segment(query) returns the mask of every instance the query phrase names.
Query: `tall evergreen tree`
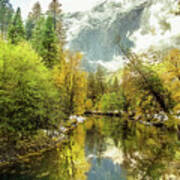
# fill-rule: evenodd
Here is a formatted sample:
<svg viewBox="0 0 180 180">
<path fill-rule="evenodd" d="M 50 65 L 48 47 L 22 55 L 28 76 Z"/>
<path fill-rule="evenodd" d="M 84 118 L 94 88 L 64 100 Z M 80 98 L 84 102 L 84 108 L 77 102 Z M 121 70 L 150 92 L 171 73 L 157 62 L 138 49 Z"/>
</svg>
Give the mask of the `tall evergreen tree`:
<svg viewBox="0 0 180 180">
<path fill-rule="evenodd" d="M 33 7 L 31 12 L 30 12 L 26 21 L 25 29 L 26 31 L 26 37 L 28 40 L 32 38 L 33 29 L 34 29 L 36 24 L 40 18 L 42 14 L 42 11 L 41 6 L 39 2 L 36 2 Z"/>
<path fill-rule="evenodd" d="M 13 19 L 12 25 L 10 26 L 8 34 L 8 37 L 11 43 L 16 44 L 20 41 L 22 41 L 23 40 L 25 36 L 25 32 L 23 23 L 21 15 L 21 10 L 22 9 L 18 8 L 15 15 Z"/>
<path fill-rule="evenodd" d="M 56 32 L 58 36 L 59 42 L 59 43 L 63 46 L 65 42 L 65 30 L 63 25 L 62 14 L 61 5 L 62 7 L 61 2 L 60 4 L 58 0 L 52 0 L 52 1 L 49 5 L 48 12 L 47 10 L 48 15 L 52 16 L 53 17 L 54 29 Z"/>
<path fill-rule="evenodd" d="M 94 103 L 97 97 L 96 83 L 95 74 L 93 73 L 89 73 L 87 83 L 88 81 L 87 86 L 88 84 L 88 90 L 87 94 L 88 98 L 92 100 Z"/>
<path fill-rule="evenodd" d="M 10 4 L 9 0 L 0 0 L 0 28 L 1 34 L 3 38 L 6 38 L 7 30 L 8 32 L 8 27 L 11 21 L 13 13 L 13 9 L 11 4 Z"/>
<path fill-rule="evenodd" d="M 54 25 L 54 29 L 56 29 L 57 18 L 61 15 L 61 6 L 62 6 L 59 2 L 58 0 L 52 0 L 52 1 L 49 5 L 49 7 L 48 14 L 52 16 L 53 17 Z"/>
<path fill-rule="evenodd" d="M 37 23 L 33 32 L 33 36 L 32 41 L 33 47 L 36 51 L 42 58 L 42 60 L 47 67 L 50 68 L 51 68 L 57 63 L 58 59 L 58 47 L 57 38 L 56 34 L 54 30 L 53 18 L 50 16 L 49 15 L 46 19 L 43 17 L 41 17 Z"/>
<path fill-rule="evenodd" d="M 119 92 L 119 88 L 120 88 L 119 82 L 117 77 L 116 76 L 112 85 L 112 92 L 118 93 Z"/>
<path fill-rule="evenodd" d="M 29 40 L 32 38 L 33 28 L 34 30 L 35 25 L 33 19 L 29 18 L 29 15 L 26 21 L 25 28 L 26 39 Z"/>
<path fill-rule="evenodd" d="M 102 66 L 99 65 L 97 68 L 96 77 L 96 87 L 98 96 L 100 97 L 104 94 L 106 89 L 105 78 L 105 72 Z"/>
<path fill-rule="evenodd" d="M 29 17 L 36 21 L 40 18 L 42 14 L 42 10 L 41 6 L 39 2 L 36 2 L 33 7 L 31 12 L 29 13 Z"/>
<path fill-rule="evenodd" d="M 57 38 L 56 34 L 54 30 L 53 18 L 50 16 L 48 16 L 45 23 L 43 35 L 42 42 L 42 46 L 43 50 L 42 53 L 43 61 L 48 68 L 51 68 L 57 63 L 58 59 L 58 53 Z"/>
<path fill-rule="evenodd" d="M 43 44 L 42 46 L 43 40 L 43 35 L 45 23 L 45 17 L 43 16 L 41 16 L 38 21 L 37 20 L 34 30 L 33 28 L 32 39 L 32 45 L 36 52 L 41 56 L 43 55 Z"/>
</svg>

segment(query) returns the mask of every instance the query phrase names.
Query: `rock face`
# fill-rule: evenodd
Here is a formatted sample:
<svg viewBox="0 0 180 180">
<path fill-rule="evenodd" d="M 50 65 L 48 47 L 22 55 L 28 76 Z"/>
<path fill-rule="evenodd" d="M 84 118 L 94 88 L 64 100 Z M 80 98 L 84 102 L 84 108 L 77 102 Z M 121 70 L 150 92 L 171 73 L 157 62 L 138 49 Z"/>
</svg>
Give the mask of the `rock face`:
<svg viewBox="0 0 180 180">
<path fill-rule="evenodd" d="M 123 58 L 121 49 L 131 49 L 132 51 L 139 52 L 151 49 L 151 50 L 160 48 L 162 49 L 172 47 L 179 47 L 180 43 L 180 16 L 176 15 L 178 0 L 108 0 L 102 1 L 89 11 L 83 12 L 78 12 L 71 14 L 65 14 L 65 22 L 68 30 L 67 35 L 68 46 L 71 50 L 83 52 L 84 56 L 83 65 L 87 71 L 95 68 L 98 63 L 103 65 L 113 71 L 123 65 Z"/>
</svg>

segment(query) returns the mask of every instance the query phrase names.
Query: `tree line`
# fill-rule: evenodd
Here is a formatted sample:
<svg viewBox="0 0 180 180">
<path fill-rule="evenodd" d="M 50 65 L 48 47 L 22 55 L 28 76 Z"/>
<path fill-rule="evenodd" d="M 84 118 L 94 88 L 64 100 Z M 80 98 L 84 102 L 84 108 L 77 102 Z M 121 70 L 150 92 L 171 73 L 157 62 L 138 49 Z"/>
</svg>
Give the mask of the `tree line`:
<svg viewBox="0 0 180 180">
<path fill-rule="evenodd" d="M 64 48 L 65 42 L 65 30 L 62 19 L 62 14 L 61 5 L 58 0 L 52 0 L 46 13 L 42 13 L 40 2 L 35 3 L 25 22 L 23 21 L 20 7 L 15 12 L 9 0 L 0 0 L 0 7 L 0 20 L 1 31 L 0 50 L 0 133 L 1 137 L 14 140 L 20 138 L 28 136 L 35 133 L 40 129 L 57 129 L 62 121 L 68 119 L 70 114 L 83 114 L 85 110 L 85 103 L 87 91 L 87 74 L 80 69 L 80 64 L 83 55 L 78 52 L 72 52 Z"/>
<path fill-rule="evenodd" d="M 68 119 L 71 114 L 81 115 L 86 111 L 92 110 L 98 107 L 98 103 L 104 93 L 107 92 L 107 87 L 104 69 L 99 66 L 96 73 L 88 73 L 83 71 L 81 67 L 81 60 L 83 56 L 80 52 L 72 52 L 64 47 L 66 43 L 66 33 L 62 18 L 63 14 L 61 9 L 61 5 L 58 0 L 52 0 L 46 13 L 42 13 L 40 2 L 35 3 L 26 20 L 23 21 L 20 7 L 15 12 L 9 0 L 0 0 L 0 12 L 7 21 L 0 19 L 1 28 L 0 53 L 0 107 L 1 116 L 0 119 L 0 135 L 9 139 L 18 139 L 36 133 L 40 129 L 53 129 L 58 128 L 61 122 Z M 11 17 L 5 18 L 5 16 L 8 12 L 12 12 Z"/>
<path fill-rule="evenodd" d="M 113 77 L 109 82 L 104 73 L 104 82 L 102 77 L 96 79 L 101 79 L 101 85 L 102 86 L 98 87 L 92 82 L 96 82 L 92 75 L 89 75 L 88 88 L 88 97 L 94 105 L 92 109 L 101 111 L 106 112 L 110 111 L 111 112 L 116 111 L 127 117 L 126 119 L 137 121 L 141 121 L 154 123 L 161 122 L 170 127 L 177 128 L 179 123 L 180 101 L 180 49 L 172 49 L 166 52 L 165 52 L 163 56 L 159 53 L 155 53 L 154 58 L 150 57 L 148 54 L 144 54 L 138 55 L 131 52 L 124 52 L 126 57 L 126 62 L 124 65 L 123 69 L 119 70 L 119 74 L 115 73 Z M 97 89 L 101 87 L 101 91 Z"/>
<path fill-rule="evenodd" d="M 49 5 L 47 12 L 43 13 L 39 2 L 35 3 L 25 22 L 23 22 L 20 7 L 15 12 L 9 0 L 0 0 L 0 30 L 1 34 L 0 47 L 0 130 L 1 136 L 10 137 L 22 137 L 27 134 L 36 133 L 38 129 L 58 128 L 61 121 L 68 119 L 69 115 L 74 114 L 80 115 L 87 111 L 112 111 L 123 112 L 124 115 L 134 120 L 153 121 L 158 121 L 160 117 L 168 117 L 170 126 L 177 126 L 179 120 L 177 117 L 180 109 L 179 102 L 180 93 L 179 89 L 180 85 L 180 52 L 177 48 L 168 52 L 162 57 L 158 54 L 155 59 L 144 54 L 138 55 L 124 51 L 127 60 L 124 67 L 110 77 L 109 73 L 101 66 L 98 66 L 96 72 L 90 73 L 84 72 L 81 67 L 82 54 L 65 49 L 66 39 L 65 27 L 63 22 L 61 6 L 58 0 L 53 0 Z"/>
</svg>

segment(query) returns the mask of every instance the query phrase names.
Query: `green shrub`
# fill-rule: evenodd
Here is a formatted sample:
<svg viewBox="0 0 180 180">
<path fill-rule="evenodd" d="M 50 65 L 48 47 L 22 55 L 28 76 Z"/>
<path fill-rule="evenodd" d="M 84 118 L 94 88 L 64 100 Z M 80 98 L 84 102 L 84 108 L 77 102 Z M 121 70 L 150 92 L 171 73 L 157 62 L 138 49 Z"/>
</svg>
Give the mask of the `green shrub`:
<svg viewBox="0 0 180 180">
<path fill-rule="evenodd" d="M 60 119 L 62 113 L 61 113 L 59 105 L 60 97 L 59 99 L 58 93 L 53 83 L 51 74 L 48 70 L 43 64 L 38 56 L 31 48 L 28 44 L 24 43 L 17 46 L 1 41 L 0 42 L 0 132 L 7 135 L 14 135 L 21 136 L 25 134 L 30 134 L 36 132 L 36 130 L 43 128 L 48 128 L 53 127 L 57 124 Z"/>
<path fill-rule="evenodd" d="M 125 103 L 124 97 L 119 93 L 107 93 L 109 94 L 104 94 L 102 97 L 100 102 L 102 110 L 106 112 L 109 111 L 116 111 L 114 110 L 118 111 L 123 110 L 124 106 L 124 101 Z"/>
</svg>

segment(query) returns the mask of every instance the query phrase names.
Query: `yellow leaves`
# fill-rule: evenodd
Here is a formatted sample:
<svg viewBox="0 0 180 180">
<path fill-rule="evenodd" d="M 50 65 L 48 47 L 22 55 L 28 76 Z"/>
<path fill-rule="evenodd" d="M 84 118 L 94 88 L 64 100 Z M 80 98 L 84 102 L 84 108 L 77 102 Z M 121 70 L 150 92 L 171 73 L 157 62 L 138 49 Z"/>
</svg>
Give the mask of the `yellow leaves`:
<svg viewBox="0 0 180 180">
<path fill-rule="evenodd" d="M 148 139 L 147 140 L 147 144 L 151 146 L 156 146 L 157 144 L 154 139 L 150 138 Z"/>
<path fill-rule="evenodd" d="M 174 108 L 175 113 L 176 112 L 180 111 L 180 104 L 177 104 Z"/>
<path fill-rule="evenodd" d="M 93 119 L 89 119 L 88 121 L 85 121 L 85 127 L 87 130 L 91 129 L 94 124 L 94 123 Z"/>
<path fill-rule="evenodd" d="M 84 113 L 85 107 L 85 102 L 87 90 L 87 82 L 86 73 L 81 71 L 80 68 L 80 64 L 82 56 L 82 54 L 80 53 L 72 53 L 68 51 L 67 50 L 64 54 L 59 66 L 56 67 L 54 71 L 54 77 L 56 85 L 57 85 L 64 94 L 64 99 L 67 101 L 63 103 L 67 105 L 66 109 L 69 109 L 70 113 L 79 114 L 80 114 Z"/>
<path fill-rule="evenodd" d="M 85 132 L 83 126 L 78 126 L 77 130 L 76 128 L 76 133 L 74 133 L 74 135 L 71 140 L 71 143 L 70 148 L 68 148 L 65 152 L 67 155 L 67 156 L 69 159 L 68 165 L 69 169 L 69 173 L 73 178 L 71 179 L 76 179 L 85 180 L 86 178 L 86 177 L 85 173 L 89 170 L 90 166 L 88 162 L 86 161 L 85 152 L 84 145 L 85 147 Z M 67 153 L 68 151 L 68 154 Z"/>
<path fill-rule="evenodd" d="M 136 136 L 138 140 L 141 139 L 142 135 L 141 137 L 141 133 L 137 128 L 136 130 Z"/>
<path fill-rule="evenodd" d="M 77 130 L 75 137 L 77 142 L 83 146 L 80 148 L 84 147 L 85 137 L 85 132 L 83 126 L 78 126 L 76 132 Z"/>
<path fill-rule="evenodd" d="M 141 108 L 137 107 L 136 110 L 135 119 L 139 119 L 142 115 L 142 111 Z"/>
<path fill-rule="evenodd" d="M 78 114 L 83 114 L 85 109 L 85 102 L 87 90 L 87 85 L 86 74 L 83 72 L 76 72 L 75 80 L 74 89 L 74 112 L 76 112 Z"/>
<path fill-rule="evenodd" d="M 167 61 L 171 61 L 171 63 L 178 63 L 176 61 L 180 59 L 180 50 L 178 49 L 173 49 L 170 51 L 169 52 L 166 58 Z M 180 62 L 178 62 L 179 66 L 180 64 L 179 65 Z"/>
<path fill-rule="evenodd" d="M 172 73 L 172 75 L 178 78 L 180 77 L 180 50 L 176 49 L 172 49 L 174 50 L 171 50 L 165 58 L 165 60 L 167 64 L 168 71 Z"/>
<path fill-rule="evenodd" d="M 86 110 L 88 110 L 88 111 L 92 109 L 93 107 L 93 103 L 91 99 L 87 99 L 85 106 Z"/>
</svg>

